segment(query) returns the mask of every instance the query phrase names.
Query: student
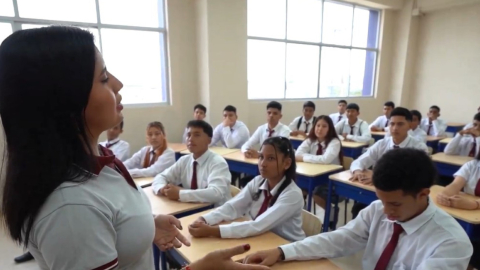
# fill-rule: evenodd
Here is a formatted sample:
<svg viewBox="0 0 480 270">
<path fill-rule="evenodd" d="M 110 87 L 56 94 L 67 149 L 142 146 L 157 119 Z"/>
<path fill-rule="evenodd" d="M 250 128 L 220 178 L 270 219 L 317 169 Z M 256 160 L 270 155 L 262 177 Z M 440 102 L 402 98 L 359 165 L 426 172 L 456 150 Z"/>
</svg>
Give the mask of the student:
<svg viewBox="0 0 480 270">
<path fill-rule="evenodd" d="M 216 127 L 213 132 L 213 136 L 211 146 L 214 146 L 221 142 L 223 147 L 232 149 L 235 148 L 240 148 L 249 138 L 250 134 L 248 128 L 242 121 L 238 121 L 237 118 L 238 118 L 236 108 L 233 106 L 229 105 L 224 108 L 223 113 L 223 122 Z"/>
<path fill-rule="evenodd" d="M 474 117 L 471 128 L 462 130 L 458 132 L 454 138 L 447 144 L 444 150 L 446 155 L 456 155 L 474 157 L 479 153 L 480 143 L 480 113 L 477 113 Z"/>
<path fill-rule="evenodd" d="M 293 148 L 288 138 L 280 137 L 273 137 L 265 140 L 260 150 L 258 167 L 261 175 L 256 177 L 236 196 L 217 209 L 202 216 L 189 226 L 189 231 L 192 236 L 197 237 L 244 238 L 261 234 L 270 230 L 289 241 L 297 241 L 305 238 L 305 234 L 302 228 L 302 210 L 304 203 L 301 190 L 295 183 L 296 166 Z M 245 215 L 250 221 L 236 222 L 225 225 L 218 225 L 223 221 L 232 221 Z"/>
<path fill-rule="evenodd" d="M 247 158 L 258 158 L 259 155 L 257 150 L 253 148 L 256 145 L 261 145 L 266 138 L 275 137 L 284 137 L 289 138 L 290 133 L 291 131 L 289 127 L 279 122 L 282 117 L 282 105 L 278 102 L 272 101 L 267 104 L 267 123 L 258 127 L 257 129 L 247 142 L 241 147 L 241 150 Z"/>
<path fill-rule="evenodd" d="M 419 128 L 420 120 L 421 122 L 422 117 L 421 113 L 417 110 L 411 110 L 412 118 L 412 120 L 410 126 L 410 130 L 408 131 L 408 135 L 421 142 L 427 143 L 427 135 L 425 131 L 423 129 Z M 389 127 L 385 128 L 386 133 L 385 137 L 391 136 L 389 129 Z"/>
<path fill-rule="evenodd" d="M 329 116 L 332 120 L 334 124 L 335 125 L 342 120 L 346 119 L 346 109 L 348 104 L 346 100 L 339 100 L 337 106 L 338 104 L 338 112 L 336 113 L 330 114 Z"/>
<path fill-rule="evenodd" d="M 348 256 L 365 249 L 362 262 L 362 268 L 375 270 L 396 269 L 410 269 L 414 270 L 433 269 L 466 269 L 472 252 L 472 246 L 464 230 L 453 217 L 446 213 L 429 200 L 430 188 L 433 184 L 436 176 L 436 169 L 429 156 L 423 151 L 412 149 L 400 149 L 386 153 L 379 161 L 373 172 L 373 182 L 379 199 L 362 211 L 359 216 L 343 227 L 331 232 L 322 233 L 294 243 L 284 245 L 274 249 L 258 252 L 247 257 L 244 263 L 268 265 L 272 265 L 279 261 L 310 260 Z"/>
<path fill-rule="evenodd" d="M 467 125 L 465 125 L 463 129 L 466 130 L 464 129 L 468 129 L 472 127 L 473 127 L 473 123 L 472 122 L 468 123 Z M 477 108 L 477 113 L 480 113 L 480 107 Z"/>
<path fill-rule="evenodd" d="M 347 104 L 346 112 L 347 118 L 338 122 L 335 126 L 336 131 L 340 139 L 346 141 L 351 141 L 367 143 L 371 140 L 371 134 L 367 122 L 357 117 L 360 115 L 360 109 L 358 105 L 354 103 Z"/>
<path fill-rule="evenodd" d="M 438 137 L 445 136 L 447 125 L 445 121 L 439 118 L 440 114 L 440 109 L 438 106 L 434 105 L 432 106 L 431 106 L 427 115 L 427 118 L 422 119 L 420 126 L 426 132 L 428 136 L 436 136 Z"/>
<path fill-rule="evenodd" d="M 437 202 L 442 205 L 455 208 L 469 210 L 475 210 L 480 209 L 480 186 L 480 154 L 476 154 L 476 159 L 468 162 L 461 167 L 454 175 L 455 178 L 453 182 L 445 188 L 442 192 L 437 195 Z M 473 255 L 470 262 L 470 269 L 476 268 L 480 270 L 480 241 L 476 241 L 472 242 L 474 249 Z M 477 199 L 470 199 L 463 196 L 457 196 L 462 191 L 467 194 L 473 195 L 477 197 Z"/>
<path fill-rule="evenodd" d="M 100 145 L 101 145 L 112 151 L 118 159 L 124 162 L 125 161 L 130 157 L 130 147 L 129 143 L 125 141 L 120 139 L 119 137 L 123 132 L 124 121 L 121 122 L 121 123 L 115 126 L 107 131 L 107 141 L 100 143 Z"/>
<path fill-rule="evenodd" d="M 389 119 L 391 111 L 395 108 L 395 104 L 391 101 L 389 101 L 384 104 L 383 109 L 384 115 L 378 117 L 369 127 L 371 131 L 384 131 L 389 125 Z"/>
<path fill-rule="evenodd" d="M 314 111 L 315 113 L 315 105 L 312 101 L 308 101 L 303 104 L 303 115 L 295 118 L 290 124 L 289 127 L 291 130 L 290 136 L 295 136 L 300 135 L 305 136 L 309 133 L 313 126 L 313 122 L 315 121 Z"/>
<path fill-rule="evenodd" d="M 160 174 L 155 177 L 152 185 L 154 193 L 167 197 L 172 200 L 184 202 L 191 202 L 214 203 L 216 207 L 223 205 L 228 200 L 231 198 L 230 189 L 230 180 L 231 176 L 225 159 L 221 156 L 209 150 L 208 147 L 211 141 L 213 131 L 211 126 L 203 120 L 191 120 L 187 126 L 187 146 L 191 154 L 183 156 L 173 165 Z"/>
<path fill-rule="evenodd" d="M 198 104 L 194 106 L 193 120 L 204 120 L 206 116 L 207 109 L 204 105 L 200 104 Z M 183 135 L 182 141 L 185 145 L 186 144 L 187 138 L 187 128 L 185 128 Z"/>
</svg>

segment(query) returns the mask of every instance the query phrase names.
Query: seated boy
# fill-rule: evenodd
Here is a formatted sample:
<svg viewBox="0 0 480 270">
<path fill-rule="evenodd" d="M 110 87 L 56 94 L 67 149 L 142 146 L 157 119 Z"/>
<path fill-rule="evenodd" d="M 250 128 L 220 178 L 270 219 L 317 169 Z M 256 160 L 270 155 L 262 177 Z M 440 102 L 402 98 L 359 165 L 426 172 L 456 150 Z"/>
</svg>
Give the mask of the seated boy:
<svg viewBox="0 0 480 270">
<path fill-rule="evenodd" d="M 210 145 L 215 147 L 220 141 L 223 147 L 232 149 L 235 148 L 239 148 L 248 140 L 250 135 L 248 127 L 241 121 L 236 120 L 238 119 L 236 108 L 233 106 L 229 105 L 224 108 L 223 115 L 223 122 L 216 127 L 213 132 L 213 137 L 212 141 Z"/>
<path fill-rule="evenodd" d="M 463 129 L 468 129 L 472 127 L 473 127 L 473 123 L 472 122 L 468 123 L 467 125 L 465 125 Z M 480 107 L 477 108 L 477 113 L 480 113 Z"/>
<path fill-rule="evenodd" d="M 336 113 L 330 114 L 329 116 L 332 120 L 334 125 L 335 125 L 342 120 L 344 120 L 346 117 L 346 109 L 348 104 L 346 100 L 339 100 L 337 106 L 338 104 L 338 112 Z"/>
<path fill-rule="evenodd" d="M 378 117 L 369 127 L 371 131 L 384 131 L 389 125 L 389 119 L 391 111 L 395 108 L 395 104 L 391 101 L 389 101 L 385 103 L 383 107 L 383 111 L 384 115 Z"/>
<path fill-rule="evenodd" d="M 480 113 L 477 113 L 474 117 L 472 124 L 472 127 L 459 131 L 456 135 L 446 146 L 444 150 L 446 155 L 456 155 L 474 157 L 479 153 L 480 141 Z"/>
<path fill-rule="evenodd" d="M 444 136 L 446 135 L 446 131 L 447 125 L 445 121 L 439 118 L 440 114 L 440 109 L 438 106 L 434 105 L 432 106 L 431 106 L 427 115 L 427 118 L 422 119 L 420 126 L 426 132 L 428 136 L 435 136 L 439 137 Z"/>
<path fill-rule="evenodd" d="M 371 134 L 367 122 L 358 118 L 360 114 L 360 109 L 358 105 L 354 103 L 347 104 L 346 112 L 347 118 L 338 122 L 335 126 L 336 131 L 339 136 L 341 140 L 348 141 L 362 142 L 366 143 L 371 140 Z"/>
<path fill-rule="evenodd" d="M 194 106 L 193 120 L 204 120 L 206 116 L 207 109 L 204 105 L 200 104 L 198 104 Z M 188 127 L 187 129 L 186 127 L 183 134 L 182 143 L 186 144 L 187 138 Z"/>
<path fill-rule="evenodd" d="M 289 127 L 291 130 L 290 136 L 295 136 L 300 135 L 305 136 L 309 133 L 313 126 L 313 124 L 315 120 L 314 114 L 315 110 L 315 105 L 312 101 L 308 101 L 303 104 L 303 115 L 297 117 L 290 123 Z"/>
<path fill-rule="evenodd" d="M 423 129 L 419 128 L 419 125 L 422 118 L 422 116 L 420 112 L 416 110 L 411 110 L 412 118 L 412 120 L 410 126 L 410 130 L 408 131 L 408 135 L 421 142 L 427 143 L 427 137 L 426 133 Z M 385 137 L 391 136 L 389 129 L 389 127 L 385 128 L 385 133 L 386 131 Z"/>
<path fill-rule="evenodd" d="M 120 139 L 119 137 L 123 132 L 124 121 L 121 122 L 121 123 L 113 127 L 107 131 L 107 141 L 100 143 L 103 146 L 109 149 L 113 152 L 117 159 L 121 160 L 123 162 L 127 160 L 130 156 L 130 147 L 129 143 L 125 141 Z"/>
<path fill-rule="evenodd" d="M 210 151 L 208 147 L 211 141 L 213 131 L 211 126 L 202 120 L 191 120 L 187 126 L 187 146 L 191 154 L 183 156 L 173 165 L 160 174 L 156 176 L 152 185 L 153 191 L 157 194 L 167 197 L 172 200 L 184 202 L 190 202 L 213 203 L 217 207 L 222 205 L 231 198 L 230 187 L 230 179 L 231 177 L 227 163 L 223 157 Z"/>
</svg>

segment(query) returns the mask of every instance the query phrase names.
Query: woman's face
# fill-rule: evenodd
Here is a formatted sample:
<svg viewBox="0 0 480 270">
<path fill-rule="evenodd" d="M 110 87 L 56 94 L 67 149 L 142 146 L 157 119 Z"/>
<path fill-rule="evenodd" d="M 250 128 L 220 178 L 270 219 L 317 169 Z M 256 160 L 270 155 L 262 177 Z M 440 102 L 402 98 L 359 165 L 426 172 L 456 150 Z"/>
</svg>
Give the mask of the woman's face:
<svg viewBox="0 0 480 270">
<path fill-rule="evenodd" d="M 164 139 L 165 137 L 163 133 L 160 128 L 155 127 L 151 127 L 147 129 L 147 132 L 146 137 L 148 144 L 149 144 L 155 149 L 163 146 Z"/>
<path fill-rule="evenodd" d="M 324 140 L 328 132 L 329 128 L 328 124 L 325 120 L 321 119 L 322 120 L 317 121 L 315 128 L 315 134 L 319 140 Z"/>
<path fill-rule="evenodd" d="M 121 103 L 122 98 L 119 92 L 122 89 L 123 85 L 120 81 L 106 70 L 106 67 L 101 53 L 97 49 L 93 83 L 85 113 L 86 124 L 90 132 L 94 136 L 98 136 L 103 132 L 119 124 L 123 119 L 122 111 L 124 106 Z"/>
</svg>

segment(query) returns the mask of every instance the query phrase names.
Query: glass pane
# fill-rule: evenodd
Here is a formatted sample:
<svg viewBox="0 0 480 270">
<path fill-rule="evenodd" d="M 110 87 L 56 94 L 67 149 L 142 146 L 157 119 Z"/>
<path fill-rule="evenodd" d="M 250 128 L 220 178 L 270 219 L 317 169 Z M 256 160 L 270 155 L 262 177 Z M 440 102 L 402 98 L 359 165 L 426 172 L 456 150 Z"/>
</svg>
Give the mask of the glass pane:
<svg viewBox="0 0 480 270">
<path fill-rule="evenodd" d="M 334 3 L 325 1 L 324 6 L 324 14 L 323 37 L 323 42 L 329 44 L 343 45 L 347 46 L 351 45 L 352 23 L 353 10 L 353 6 L 345 4 Z"/>
<path fill-rule="evenodd" d="M 329 47 L 322 47 L 321 63 L 320 86 L 320 97 L 343 97 L 348 96 L 350 63 L 350 49 L 333 48 Z"/>
<path fill-rule="evenodd" d="M 126 104 L 157 103 L 165 101 L 162 88 L 162 73 L 160 41 L 163 33 L 142 31 L 107 29 L 101 29 L 102 38 L 103 54 L 108 70 L 124 84 L 124 87 L 120 93 L 123 97 L 122 103 Z"/>
<path fill-rule="evenodd" d="M 285 39 L 286 13 L 286 0 L 248 0 L 248 35 L 253 36 L 274 38 Z"/>
<path fill-rule="evenodd" d="M 287 88 L 286 93 L 286 98 L 316 98 L 318 89 L 318 75 L 319 47 L 317 46 L 293 44 L 289 43 L 287 46 L 287 55 L 286 84 Z"/>
<path fill-rule="evenodd" d="M 375 59 L 376 53 L 371 51 L 359 50 L 351 50 L 350 83 L 350 87 L 349 96 L 371 96 L 373 88 Z"/>
<path fill-rule="evenodd" d="M 353 37 L 352 46 L 359 47 L 377 48 L 377 39 L 379 16 L 379 12 L 374 10 L 369 10 L 361 8 L 355 8 L 353 30 Z"/>
<path fill-rule="evenodd" d="M 248 65 L 247 69 L 248 73 L 248 99 L 269 99 L 284 98 L 285 86 L 285 43 L 281 42 L 277 42 L 253 40 L 248 40 Z"/>
<path fill-rule="evenodd" d="M 17 0 L 20 16 L 26 18 L 67 21 L 84 22 L 88 22 L 92 23 L 97 22 L 95 0 L 71 0 L 67 1 L 63 0 Z"/>
<path fill-rule="evenodd" d="M 140 0 L 130 1 L 108 0 L 99 0 L 101 20 L 103 24 L 113 24 L 134 26 L 155 27 L 163 27 L 163 16 L 159 16 L 159 12 L 163 12 L 162 0 Z"/>
<path fill-rule="evenodd" d="M 0 23 L 0 44 L 2 43 L 4 39 L 8 37 L 11 33 L 12 35 L 12 25 L 9 23 Z"/>
<path fill-rule="evenodd" d="M 322 0 L 289 0 L 288 2 L 287 39 L 314 42 L 320 42 L 321 40 L 322 9 Z"/>
<path fill-rule="evenodd" d="M 0 0 L 0 16 L 6 16 L 13 17 L 14 15 L 13 0 Z"/>
<path fill-rule="evenodd" d="M 99 43 L 99 33 L 98 29 L 94 28 L 79 27 L 79 28 L 83 29 L 88 31 L 94 35 L 95 41 L 94 41 L 97 48 L 100 48 Z M 46 27 L 50 25 L 38 24 L 21 24 L 22 30 Z M 78 27 L 78 26 L 76 26 L 74 27 Z"/>
</svg>

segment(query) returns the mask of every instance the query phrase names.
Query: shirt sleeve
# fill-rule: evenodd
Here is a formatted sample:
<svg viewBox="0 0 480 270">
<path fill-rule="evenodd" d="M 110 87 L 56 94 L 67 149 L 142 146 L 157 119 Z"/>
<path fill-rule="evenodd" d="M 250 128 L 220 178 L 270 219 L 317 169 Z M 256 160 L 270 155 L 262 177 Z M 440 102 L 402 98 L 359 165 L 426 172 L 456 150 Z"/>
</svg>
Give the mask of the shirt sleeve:
<svg viewBox="0 0 480 270">
<path fill-rule="evenodd" d="M 367 122 L 363 121 L 360 125 L 361 135 L 347 135 L 347 139 L 353 140 L 353 141 L 366 143 L 370 141 L 372 137 L 371 136 L 370 130 Z"/>
<path fill-rule="evenodd" d="M 304 157 L 305 155 L 310 154 L 311 140 L 307 138 L 307 139 L 302 142 L 295 152 L 295 156 L 300 156 Z"/>
<path fill-rule="evenodd" d="M 229 127 L 227 127 L 223 128 L 223 134 L 226 147 L 231 149 L 237 147 L 240 143 L 248 141 L 250 135 L 248 129 L 245 125 L 241 125 L 237 130 L 231 131 Z"/>
<path fill-rule="evenodd" d="M 289 127 L 285 125 L 280 131 L 280 134 L 277 136 L 280 136 L 288 138 L 290 137 L 290 133 L 292 132 L 290 128 Z"/>
<path fill-rule="evenodd" d="M 140 168 L 142 167 L 141 162 L 142 164 L 142 157 L 143 157 L 142 153 L 143 148 L 142 148 L 131 157 L 131 158 L 124 162 L 125 167 L 130 170 L 133 169 Z"/>
<path fill-rule="evenodd" d="M 289 125 L 288 127 L 289 127 L 291 131 L 297 131 L 298 129 L 297 130 L 298 121 L 300 117 L 296 117 Z"/>
<path fill-rule="evenodd" d="M 444 150 L 445 154 L 448 155 L 458 155 L 460 151 L 460 147 L 459 147 L 463 137 L 462 135 L 458 133 L 446 146 Z"/>
<path fill-rule="evenodd" d="M 337 133 L 337 135 L 342 136 L 343 132 L 343 129 L 345 125 L 344 120 L 339 121 L 335 126 L 335 129 Z"/>
<path fill-rule="evenodd" d="M 434 136 L 438 136 L 438 137 L 447 135 L 446 134 L 446 130 L 447 126 L 446 122 L 440 119 L 439 119 L 432 121 L 432 125 L 434 133 Z"/>
<path fill-rule="evenodd" d="M 260 126 L 248 140 L 241 148 L 241 152 L 245 152 L 250 149 L 254 146 L 258 144 L 260 144 L 260 140 L 263 129 Z"/>
<path fill-rule="evenodd" d="M 432 254 L 417 267 L 416 270 L 431 269 L 441 270 L 460 269 L 467 269 L 470 259 L 473 253 L 473 248 L 471 242 L 461 241 L 457 239 L 449 239 L 437 246 Z"/>
<path fill-rule="evenodd" d="M 129 171 L 133 178 L 134 177 L 153 177 L 162 172 L 171 166 L 175 163 L 175 152 L 172 150 L 167 148 L 162 154 L 153 165 L 147 168 L 139 169 L 134 169 Z"/>
<path fill-rule="evenodd" d="M 380 145 L 383 140 L 380 140 L 372 146 L 363 154 L 357 159 L 352 162 L 351 167 L 351 172 L 355 172 L 357 170 L 365 170 L 369 168 L 374 165 L 379 158 Z"/>
<path fill-rule="evenodd" d="M 222 130 L 223 126 L 222 123 L 215 128 L 213 132 L 213 136 L 211 142 L 209 146 L 216 146 L 221 139 L 222 134 Z"/>
<path fill-rule="evenodd" d="M 472 176 L 472 172 L 474 168 L 476 165 L 475 163 L 478 161 L 474 160 L 466 163 L 460 167 L 460 169 L 456 172 L 454 173 L 453 177 L 459 176 L 463 178 L 468 182 Z"/>
<path fill-rule="evenodd" d="M 378 117 L 374 120 L 374 122 L 369 125 L 369 128 L 375 127 L 380 128 L 384 128 L 381 124 L 382 116 Z"/>
<path fill-rule="evenodd" d="M 339 157 L 339 153 L 341 150 L 341 144 L 339 140 L 336 139 L 331 141 L 327 147 L 322 155 L 305 154 L 303 157 L 304 162 L 323 164 L 331 164 L 335 159 Z"/>
<path fill-rule="evenodd" d="M 183 135 L 182 142 L 184 144 L 186 144 L 187 130 L 189 129 L 185 128 Z"/>
<path fill-rule="evenodd" d="M 121 145 L 117 151 L 118 159 L 122 161 L 122 162 L 127 160 L 129 158 L 130 154 L 130 146 L 128 142 L 124 141 L 123 141 Z"/>
<path fill-rule="evenodd" d="M 116 232 L 111 220 L 107 214 L 92 206 L 86 205 L 65 205 L 49 215 L 36 224 L 34 230 L 34 244 L 41 255 L 48 269 L 62 270 L 81 269 L 114 269 L 118 264 L 116 245 Z"/>
<path fill-rule="evenodd" d="M 171 166 L 155 177 L 153 182 L 152 184 L 152 188 L 155 194 L 158 194 L 159 190 L 165 186 L 169 183 L 173 184 L 174 185 L 180 185 L 181 183 L 181 173 L 185 166 L 184 161 L 186 156 L 185 156 L 181 158 Z"/>
<path fill-rule="evenodd" d="M 179 196 L 180 197 L 179 201 L 186 202 L 216 203 L 227 197 L 230 192 L 230 188 L 231 176 L 228 166 L 225 160 L 220 156 L 218 161 L 215 161 L 210 164 L 209 172 L 207 180 L 208 184 L 207 188 L 203 189 L 195 189 L 197 190 L 185 189 L 181 190 Z"/>
</svg>

